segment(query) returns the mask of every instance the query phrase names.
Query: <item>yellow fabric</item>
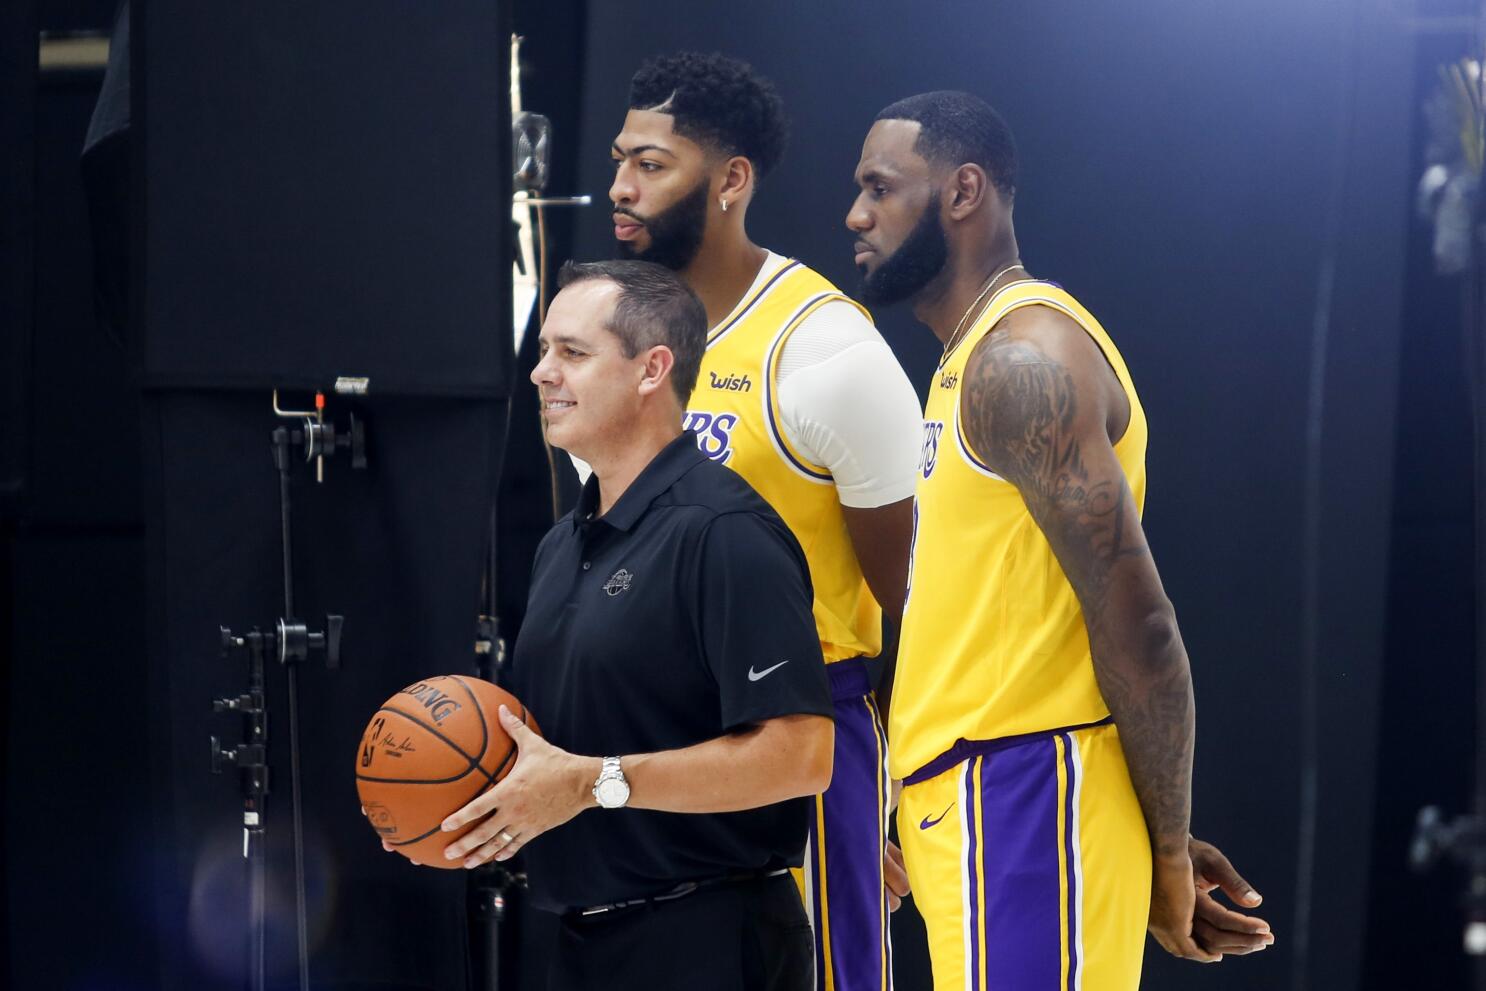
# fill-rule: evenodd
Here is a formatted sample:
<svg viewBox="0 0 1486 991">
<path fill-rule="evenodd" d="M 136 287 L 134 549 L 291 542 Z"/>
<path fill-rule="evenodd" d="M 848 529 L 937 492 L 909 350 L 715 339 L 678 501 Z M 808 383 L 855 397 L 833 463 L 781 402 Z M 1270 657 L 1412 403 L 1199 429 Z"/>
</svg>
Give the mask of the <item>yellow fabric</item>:
<svg viewBox="0 0 1486 991">
<path fill-rule="evenodd" d="M 858 306 L 819 274 L 792 259 L 779 266 L 763 284 L 742 299 L 732 314 L 710 332 L 708 346 L 684 424 L 697 433 L 701 452 L 739 472 L 776 510 L 804 549 L 814 588 L 813 613 L 826 663 L 879 653 L 881 648 L 881 609 L 868 589 L 849 536 L 835 486 L 827 468 L 811 464 L 789 443 L 782 429 L 774 374 L 785 341 L 808 315 L 829 301 L 845 301 Z"/>
<path fill-rule="evenodd" d="M 1066 812 L 1070 786 L 1064 760 L 1070 746 L 1060 737 L 1041 742 L 1050 751 L 1045 773 L 1057 776 L 1057 835 L 1048 835 L 1045 842 L 1056 845 L 1058 872 L 1058 945 L 1062 956 L 1060 988 L 1079 987 L 1084 991 L 1132 991 L 1139 987 L 1151 888 L 1151 856 L 1148 835 L 1113 724 L 1071 731 L 1076 831 L 1070 838 Z M 971 857 L 967 843 L 973 830 L 979 849 L 995 844 L 998 837 L 981 829 L 985 808 L 972 810 L 966 823 L 963 797 L 968 786 L 978 788 L 985 762 L 997 759 L 995 755 L 971 757 L 927 780 L 903 788 L 897 825 L 915 903 L 925 922 L 935 991 L 974 991 L 1009 987 L 997 970 L 1008 965 L 988 945 L 998 941 L 983 925 L 972 928 L 969 919 L 986 920 L 987 880 L 979 857 Z M 1076 898 L 1068 898 L 1068 847 L 1076 860 L 1074 876 L 1082 886 Z M 967 976 L 969 939 L 976 941 L 979 973 Z M 1076 983 L 1069 985 L 1069 966 L 1077 966 Z M 974 891 L 973 917 L 966 913 Z"/>
<path fill-rule="evenodd" d="M 904 778 L 963 740 L 986 740 L 1096 722 L 1110 714 L 1096 683 L 1086 631 L 1078 601 L 1051 548 L 1014 486 L 993 474 L 970 449 L 960 425 L 960 392 L 965 366 L 976 344 L 1008 312 L 1026 306 L 1050 306 L 1077 321 L 1103 351 L 1129 397 L 1131 421 L 1114 449 L 1139 509 L 1145 496 L 1146 419 L 1123 359 L 1100 324 L 1064 290 L 1049 283 L 1028 281 L 1003 288 L 936 372 L 925 408 L 924 444 L 914 508 L 915 518 L 910 583 L 889 722 L 892 776 Z"/>
</svg>

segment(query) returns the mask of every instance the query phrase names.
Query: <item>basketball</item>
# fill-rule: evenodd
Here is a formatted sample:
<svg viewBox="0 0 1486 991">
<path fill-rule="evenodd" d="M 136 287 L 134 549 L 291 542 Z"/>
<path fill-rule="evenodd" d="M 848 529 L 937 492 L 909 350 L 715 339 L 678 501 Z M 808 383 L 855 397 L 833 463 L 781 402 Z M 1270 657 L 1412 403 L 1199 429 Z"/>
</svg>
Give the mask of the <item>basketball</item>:
<svg viewBox="0 0 1486 991">
<path fill-rule="evenodd" d="M 539 733 L 525 707 L 509 692 L 477 678 L 451 675 L 428 678 L 400 690 L 375 711 L 363 735 L 356 764 L 357 790 L 368 821 L 381 838 L 406 857 L 429 867 L 460 869 L 463 861 L 445 859 L 444 848 L 474 827 L 473 823 L 455 832 L 442 832 L 440 822 L 501 780 L 515 764 L 517 747 L 499 723 L 498 708 L 502 704 Z"/>
</svg>

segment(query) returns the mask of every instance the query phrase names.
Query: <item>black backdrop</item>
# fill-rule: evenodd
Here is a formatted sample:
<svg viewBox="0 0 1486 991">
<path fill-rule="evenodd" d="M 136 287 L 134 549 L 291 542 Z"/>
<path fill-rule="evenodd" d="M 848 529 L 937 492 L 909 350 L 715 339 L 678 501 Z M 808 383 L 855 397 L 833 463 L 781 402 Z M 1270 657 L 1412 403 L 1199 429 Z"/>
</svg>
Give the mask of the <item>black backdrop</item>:
<svg viewBox="0 0 1486 991">
<path fill-rule="evenodd" d="M 594 4 L 588 18 L 580 174 L 583 191 L 602 195 L 608 184 L 607 146 L 623 116 L 626 81 L 642 57 L 686 47 L 743 56 L 776 81 L 794 122 L 790 149 L 750 210 L 750 230 L 761 243 L 809 262 L 846 288 L 855 284 L 843 222 L 861 140 L 877 108 L 914 91 L 958 87 L 982 94 L 1009 118 L 1024 162 L 1017 211 L 1019 237 L 1032 272 L 1060 281 L 1097 313 L 1126 353 L 1152 424 L 1147 528 L 1193 659 L 1199 714 L 1194 830 L 1226 848 L 1263 893 L 1278 943 L 1261 956 L 1199 971 L 1148 953 L 1147 988 L 1355 987 L 1360 976 L 1381 649 L 1402 264 L 1409 188 L 1412 43 L 1401 19 L 1371 3 L 1085 4 L 1062 0 L 1030 5 L 755 2 L 743 14 L 723 3 L 657 1 L 644 7 Z M 935 357 L 932 338 L 901 310 L 876 314 L 886 336 L 921 386 Z M 899 919 L 900 988 L 926 987 L 910 916 Z M 611 254 L 606 210 L 587 212 L 576 243 L 581 257 Z M 1314 857 L 1301 858 L 1302 768 L 1316 771 Z M 1307 641 L 1315 643 L 1314 695 L 1306 695 Z M 1318 540 L 1307 543 L 1307 494 L 1312 493 Z M 1296 917 L 1308 890 L 1315 898 L 1304 929 Z M 1305 739 L 1316 740 L 1315 761 L 1305 761 Z"/>
</svg>

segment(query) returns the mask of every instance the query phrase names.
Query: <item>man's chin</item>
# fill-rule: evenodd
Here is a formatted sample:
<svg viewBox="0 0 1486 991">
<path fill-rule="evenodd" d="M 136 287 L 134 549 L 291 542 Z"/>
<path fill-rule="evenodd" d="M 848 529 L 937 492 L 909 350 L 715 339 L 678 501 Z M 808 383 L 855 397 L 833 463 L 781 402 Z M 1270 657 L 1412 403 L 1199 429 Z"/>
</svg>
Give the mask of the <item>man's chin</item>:
<svg viewBox="0 0 1486 991">
<path fill-rule="evenodd" d="M 635 260 L 644 261 L 649 247 L 648 242 L 643 244 L 636 240 L 627 241 L 616 239 L 615 243 L 619 257 L 624 260 Z"/>
</svg>

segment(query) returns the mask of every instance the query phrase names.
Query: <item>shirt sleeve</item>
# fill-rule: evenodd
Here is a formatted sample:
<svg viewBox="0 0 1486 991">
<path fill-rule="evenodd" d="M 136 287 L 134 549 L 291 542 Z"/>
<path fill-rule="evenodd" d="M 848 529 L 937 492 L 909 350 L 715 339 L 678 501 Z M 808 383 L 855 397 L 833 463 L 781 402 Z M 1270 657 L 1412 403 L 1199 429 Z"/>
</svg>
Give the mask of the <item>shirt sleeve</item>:
<svg viewBox="0 0 1486 991">
<path fill-rule="evenodd" d="M 912 497 L 921 445 L 922 413 L 915 391 L 892 351 L 869 321 L 853 305 L 843 302 L 824 305 L 791 334 L 780 360 L 777 388 L 785 435 L 807 458 L 831 471 L 842 506 L 871 509 Z"/>
<path fill-rule="evenodd" d="M 698 593 L 701 644 L 704 662 L 718 685 L 722 728 L 726 731 L 774 717 L 796 714 L 834 714 L 812 611 L 813 594 L 803 553 L 781 522 L 751 513 L 730 513 L 714 519 L 703 539 Z"/>
</svg>

